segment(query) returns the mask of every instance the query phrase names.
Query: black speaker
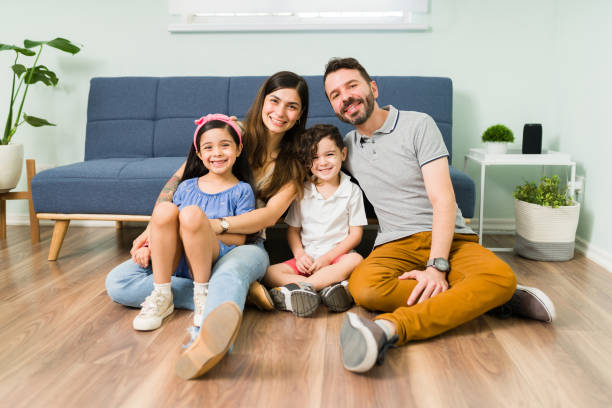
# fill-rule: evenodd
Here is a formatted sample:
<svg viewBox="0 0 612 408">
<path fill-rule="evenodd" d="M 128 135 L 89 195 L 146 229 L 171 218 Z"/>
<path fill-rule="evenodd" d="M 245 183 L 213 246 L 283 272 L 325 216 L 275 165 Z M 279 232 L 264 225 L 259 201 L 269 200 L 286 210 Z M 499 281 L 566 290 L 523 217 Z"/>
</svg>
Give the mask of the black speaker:
<svg viewBox="0 0 612 408">
<path fill-rule="evenodd" d="M 541 154 L 542 150 L 542 124 L 525 124 L 523 129 L 522 152 L 524 154 Z"/>
</svg>

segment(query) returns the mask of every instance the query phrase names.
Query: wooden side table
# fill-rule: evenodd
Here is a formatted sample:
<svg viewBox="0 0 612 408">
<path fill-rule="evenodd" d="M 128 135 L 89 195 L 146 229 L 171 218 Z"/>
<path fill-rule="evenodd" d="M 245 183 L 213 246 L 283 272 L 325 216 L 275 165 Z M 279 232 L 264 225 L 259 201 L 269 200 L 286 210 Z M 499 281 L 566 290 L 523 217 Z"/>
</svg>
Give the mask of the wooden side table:
<svg viewBox="0 0 612 408">
<path fill-rule="evenodd" d="M 6 239 L 6 200 L 27 199 L 29 202 L 30 232 L 32 244 L 40 242 L 39 222 L 34 210 L 31 191 L 31 181 L 36 173 L 35 160 L 29 158 L 26 162 L 27 184 L 27 191 L 11 191 L 3 193 L 0 193 L 0 239 Z"/>
</svg>

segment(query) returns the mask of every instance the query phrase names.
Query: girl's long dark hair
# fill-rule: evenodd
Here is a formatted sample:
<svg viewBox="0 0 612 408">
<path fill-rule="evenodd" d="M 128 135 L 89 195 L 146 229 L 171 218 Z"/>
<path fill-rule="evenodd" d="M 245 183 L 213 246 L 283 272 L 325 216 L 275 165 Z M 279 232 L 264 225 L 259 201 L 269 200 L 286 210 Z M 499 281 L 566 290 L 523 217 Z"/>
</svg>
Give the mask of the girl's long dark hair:
<svg viewBox="0 0 612 408">
<path fill-rule="evenodd" d="M 202 160 L 197 156 L 195 146 L 192 144 L 189 151 L 184 172 L 181 181 L 203 176 L 209 172 L 202 162 Z M 242 154 L 237 157 L 232 169 L 233 175 L 240 180 L 250 184 L 253 188 L 253 177 L 244 148 Z M 224 122 L 219 120 L 213 120 L 201 127 L 197 135 L 195 144 L 200 147 L 200 141 L 202 134 L 211 129 L 225 129 L 232 137 L 237 146 L 240 146 L 240 140 L 237 133 L 231 126 Z"/>
</svg>

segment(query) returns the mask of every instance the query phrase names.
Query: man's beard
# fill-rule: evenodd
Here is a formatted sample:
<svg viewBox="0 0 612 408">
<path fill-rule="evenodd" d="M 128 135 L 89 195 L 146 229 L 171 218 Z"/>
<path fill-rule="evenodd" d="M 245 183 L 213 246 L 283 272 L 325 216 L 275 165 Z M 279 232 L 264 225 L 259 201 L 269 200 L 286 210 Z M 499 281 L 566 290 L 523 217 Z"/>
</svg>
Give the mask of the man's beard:
<svg viewBox="0 0 612 408">
<path fill-rule="evenodd" d="M 343 112 L 347 107 L 356 102 L 361 103 L 365 109 L 363 113 L 357 116 L 352 117 L 348 117 L 343 113 L 336 113 L 336 116 L 343 122 L 352 124 L 354 126 L 358 126 L 364 123 L 368 120 L 374 109 L 374 105 L 375 101 L 372 91 L 367 95 L 365 101 L 361 98 L 351 98 L 344 103 L 340 111 Z"/>
</svg>

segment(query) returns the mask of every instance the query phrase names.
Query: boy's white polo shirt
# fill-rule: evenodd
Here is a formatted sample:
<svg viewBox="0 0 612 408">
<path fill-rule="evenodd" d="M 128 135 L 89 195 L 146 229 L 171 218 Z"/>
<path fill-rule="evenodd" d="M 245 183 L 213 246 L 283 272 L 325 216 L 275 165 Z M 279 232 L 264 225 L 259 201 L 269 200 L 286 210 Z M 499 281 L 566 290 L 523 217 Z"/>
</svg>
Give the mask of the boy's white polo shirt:
<svg viewBox="0 0 612 408">
<path fill-rule="evenodd" d="M 305 186 L 304 196 L 302 200 L 293 202 L 285 219 L 286 224 L 295 227 L 301 227 L 301 236 L 302 244 L 306 253 L 315 259 L 326 253 L 347 237 L 349 232 L 349 226 L 358 226 L 367 225 L 367 221 L 361 189 L 351 181 L 349 176 L 341 171 L 340 176 L 340 184 L 334 194 L 326 199 L 317 191 L 315 185 L 311 183 Z"/>
</svg>

